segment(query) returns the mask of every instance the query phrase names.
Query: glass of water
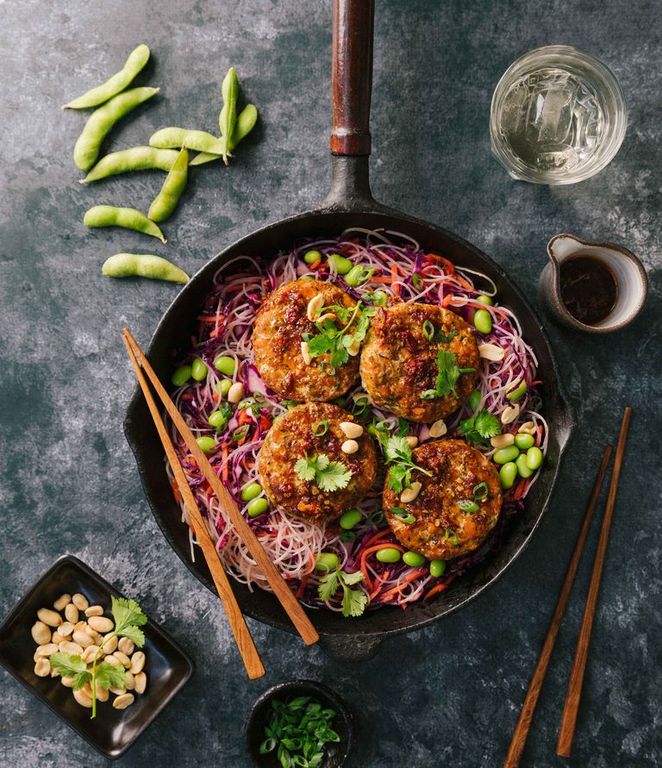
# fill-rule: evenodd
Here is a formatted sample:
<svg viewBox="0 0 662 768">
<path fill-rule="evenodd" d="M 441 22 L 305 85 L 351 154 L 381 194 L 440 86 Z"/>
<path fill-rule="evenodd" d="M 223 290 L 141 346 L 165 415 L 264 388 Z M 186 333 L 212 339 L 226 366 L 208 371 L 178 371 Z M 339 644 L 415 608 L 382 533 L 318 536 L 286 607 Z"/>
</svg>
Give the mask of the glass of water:
<svg viewBox="0 0 662 768">
<path fill-rule="evenodd" d="M 621 88 L 611 71 L 596 59 L 569 46 L 554 45 L 535 49 L 515 61 L 506 71 L 497 84 L 491 104 L 490 129 L 492 152 L 514 179 L 554 185 L 575 183 L 591 177 L 607 165 L 616 154 L 624 138 L 627 125 L 627 112 Z"/>
</svg>

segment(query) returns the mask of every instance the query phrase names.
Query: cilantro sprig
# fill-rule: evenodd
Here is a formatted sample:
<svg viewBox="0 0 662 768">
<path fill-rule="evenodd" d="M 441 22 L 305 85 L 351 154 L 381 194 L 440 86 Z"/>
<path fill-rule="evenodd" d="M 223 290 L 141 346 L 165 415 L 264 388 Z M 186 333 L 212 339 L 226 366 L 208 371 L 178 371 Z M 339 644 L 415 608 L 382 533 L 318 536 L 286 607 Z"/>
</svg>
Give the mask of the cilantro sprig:
<svg viewBox="0 0 662 768">
<path fill-rule="evenodd" d="M 427 476 L 432 476 L 431 472 L 422 468 L 413 461 L 412 449 L 404 437 L 399 435 L 393 435 L 380 439 L 388 469 L 387 482 L 388 487 L 396 493 L 400 493 L 412 484 L 412 472 L 417 471 Z"/>
<path fill-rule="evenodd" d="M 295 463 L 294 470 L 301 479 L 307 482 L 315 482 L 320 490 L 332 492 L 346 488 L 352 476 L 353 472 L 343 462 L 331 461 L 326 454 L 320 453 L 310 457 L 302 457 Z"/>
<path fill-rule="evenodd" d="M 351 587 L 363 581 L 364 575 L 360 570 L 351 574 L 338 568 L 331 570 L 322 577 L 318 586 L 318 594 L 321 600 L 327 601 L 333 598 L 341 587 L 343 591 L 342 612 L 343 617 L 356 617 L 362 615 L 367 604 L 367 595 L 361 589 L 351 589 Z"/>
<path fill-rule="evenodd" d="M 92 690 L 92 719 L 96 717 L 97 689 L 121 688 L 126 684 L 126 671 L 122 668 L 104 661 L 99 661 L 103 647 L 111 637 L 127 637 L 138 647 L 143 647 L 145 639 L 144 634 L 140 627 L 147 623 L 147 617 L 135 600 L 111 597 L 111 609 L 115 625 L 114 630 L 106 635 L 103 644 L 92 659 L 92 668 L 88 670 L 88 664 L 79 655 L 58 652 L 50 656 L 50 664 L 61 676 L 73 678 L 73 689 L 77 691 L 89 682 Z"/>
<path fill-rule="evenodd" d="M 338 327 L 335 321 L 329 318 L 314 323 L 318 334 L 303 334 L 303 340 L 308 344 L 308 352 L 312 358 L 328 355 L 328 360 L 324 364 L 333 371 L 347 363 L 350 355 L 350 350 L 355 350 L 364 340 L 368 330 L 371 319 L 376 312 L 376 308 L 364 306 L 359 301 L 354 307 L 349 308 L 338 305 L 331 305 L 320 308 L 320 317 L 331 312 L 343 326 Z"/>
<path fill-rule="evenodd" d="M 434 388 L 423 391 L 420 395 L 421 399 L 427 400 L 450 395 L 457 396 L 456 385 L 461 375 L 474 372 L 476 368 L 470 367 L 460 368 L 457 363 L 457 355 L 442 348 L 438 350 L 436 362 L 438 371 Z"/>
<path fill-rule="evenodd" d="M 498 418 L 485 409 L 483 409 L 474 414 L 460 423 L 459 431 L 467 441 L 476 444 L 500 434 L 501 426 Z"/>
</svg>

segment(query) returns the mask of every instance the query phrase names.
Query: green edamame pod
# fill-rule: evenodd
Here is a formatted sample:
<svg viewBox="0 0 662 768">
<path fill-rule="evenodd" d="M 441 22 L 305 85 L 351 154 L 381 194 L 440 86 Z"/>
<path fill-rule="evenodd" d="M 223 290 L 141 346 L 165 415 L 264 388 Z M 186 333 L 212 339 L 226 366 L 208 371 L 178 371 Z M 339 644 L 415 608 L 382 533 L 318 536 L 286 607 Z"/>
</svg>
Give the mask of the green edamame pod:
<svg viewBox="0 0 662 768">
<path fill-rule="evenodd" d="M 160 170 L 169 172 L 180 154 L 176 151 L 160 149 L 147 146 L 137 146 L 129 149 L 114 152 L 104 156 L 80 182 L 84 184 L 127 172 L 141 170 Z"/>
<path fill-rule="evenodd" d="M 158 226 L 139 210 L 131 208 L 124 208 L 105 205 L 98 205 L 88 210 L 84 216 L 84 225 L 93 228 L 99 228 L 116 226 L 135 231 L 155 237 L 165 243 L 166 239 Z"/>
<path fill-rule="evenodd" d="M 219 117 L 220 137 L 225 140 L 225 147 L 222 155 L 225 165 L 228 165 L 228 159 L 230 151 L 229 145 L 233 136 L 237 119 L 237 102 L 239 87 L 238 78 L 235 68 L 231 67 L 228 71 L 222 83 L 221 90 L 223 105 Z"/>
<path fill-rule="evenodd" d="M 129 55 L 122 69 L 102 84 L 88 91 L 64 105 L 62 109 L 85 109 L 98 106 L 126 89 L 146 64 L 150 56 L 150 51 L 147 45 L 141 43 Z"/>
<path fill-rule="evenodd" d="M 166 127 L 155 132 L 149 139 L 150 146 L 162 149 L 178 148 L 185 147 L 190 150 L 213 153 L 217 156 L 222 154 L 225 149 L 225 141 L 214 136 L 210 133 L 204 131 L 175 127 Z"/>
<path fill-rule="evenodd" d="M 237 118 L 235 129 L 231 140 L 229 146 L 230 151 L 234 150 L 241 140 L 247 136 L 252 130 L 256 124 L 258 115 L 258 109 L 252 104 L 248 104 L 240 113 Z M 216 160 L 220 159 L 220 154 L 215 154 L 207 152 L 202 152 L 189 162 L 191 166 L 201 165 Z"/>
<path fill-rule="evenodd" d="M 525 394 L 527 390 L 527 386 L 526 381 L 522 380 L 517 387 L 511 390 L 506 394 L 506 398 L 512 402 L 515 402 L 521 398 Z"/>
<path fill-rule="evenodd" d="M 159 193 L 150 206 L 148 213 L 150 219 L 157 222 L 164 221 L 173 213 L 186 186 L 188 170 L 188 152 L 186 148 L 182 148 L 177 159 L 165 180 Z"/>
<path fill-rule="evenodd" d="M 115 278 L 141 277 L 184 284 L 190 279 L 185 272 L 164 258 L 149 254 L 139 254 L 122 253 L 109 257 L 102 266 L 102 275 Z"/>
<path fill-rule="evenodd" d="M 140 87 L 128 90 L 115 96 L 92 113 L 85 125 L 75 145 L 73 155 L 76 166 L 83 171 L 88 171 L 95 163 L 98 157 L 102 142 L 116 123 L 139 105 L 151 98 L 159 92 L 159 88 Z"/>
</svg>

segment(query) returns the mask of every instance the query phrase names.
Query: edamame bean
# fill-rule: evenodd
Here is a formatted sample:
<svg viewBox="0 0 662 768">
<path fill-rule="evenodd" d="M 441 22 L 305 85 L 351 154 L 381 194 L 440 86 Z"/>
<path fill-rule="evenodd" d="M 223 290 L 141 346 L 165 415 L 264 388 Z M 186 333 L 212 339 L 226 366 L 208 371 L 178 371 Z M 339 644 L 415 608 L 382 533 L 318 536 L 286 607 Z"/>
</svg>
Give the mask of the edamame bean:
<svg viewBox="0 0 662 768">
<path fill-rule="evenodd" d="M 175 127 L 166 127 L 155 132 L 149 139 L 150 146 L 162 149 L 172 149 L 185 147 L 190 150 L 201 152 L 208 152 L 220 157 L 225 149 L 225 141 L 205 131 Z"/>
<path fill-rule="evenodd" d="M 303 259 L 306 264 L 311 265 L 316 263 L 321 260 L 322 256 L 321 251 L 312 249 L 314 250 L 309 250 L 304 254 Z"/>
<path fill-rule="evenodd" d="M 442 576 L 446 569 L 446 561 L 441 559 L 435 559 L 430 561 L 429 568 L 431 576 L 438 578 Z"/>
<path fill-rule="evenodd" d="M 227 417 L 220 411 L 215 411 L 211 413 L 208 419 L 208 423 L 212 426 L 218 431 L 222 429 L 227 425 L 228 421 Z"/>
<path fill-rule="evenodd" d="M 115 96 L 103 105 L 94 111 L 87 121 L 74 147 L 73 155 L 76 166 L 82 171 L 88 171 L 95 163 L 99 155 L 102 142 L 116 123 L 139 105 L 151 98 L 159 92 L 158 88 L 141 87 L 128 90 Z"/>
<path fill-rule="evenodd" d="M 217 370 L 227 376 L 233 376 L 236 371 L 236 361 L 234 357 L 224 355 L 217 357 L 214 361 L 214 365 Z"/>
<path fill-rule="evenodd" d="M 247 508 L 248 515 L 251 517 L 256 517 L 262 514 L 267 511 L 269 506 L 267 500 L 264 498 L 256 498 L 249 502 Z"/>
<path fill-rule="evenodd" d="M 479 390 L 473 390 L 470 395 L 468 401 L 471 410 L 474 411 L 477 409 L 481 398 L 481 394 Z"/>
<path fill-rule="evenodd" d="M 527 390 L 527 385 L 525 381 L 521 381 L 519 385 L 514 389 L 513 389 L 506 394 L 506 398 L 512 402 L 514 402 L 518 400 L 524 395 Z"/>
<path fill-rule="evenodd" d="M 172 384 L 178 387 L 182 386 L 190 380 L 192 371 L 191 366 L 188 365 L 177 368 L 172 375 L 171 380 Z"/>
<path fill-rule="evenodd" d="M 492 297 L 486 294 L 482 294 L 477 297 L 477 301 L 487 306 L 491 306 L 493 305 L 493 301 Z"/>
<path fill-rule="evenodd" d="M 146 146 L 137 146 L 132 148 L 110 153 L 101 158 L 98 162 L 80 183 L 84 184 L 127 172 L 142 170 L 160 170 L 169 172 L 177 159 L 179 154 L 174 150 L 164 150 Z"/>
<path fill-rule="evenodd" d="M 419 553 L 412 551 L 407 551 L 402 555 L 402 559 L 405 563 L 411 567 L 418 567 L 422 566 L 425 562 L 426 558 Z"/>
<path fill-rule="evenodd" d="M 499 475 L 502 487 L 507 490 L 513 487 L 518 474 L 517 465 L 511 461 L 503 465 L 499 471 Z"/>
<path fill-rule="evenodd" d="M 192 373 L 192 377 L 194 380 L 199 382 L 202 381 L 206 378 L 208 369 L 206 364 L 199 358 L 195 358 L 192 363 L 191 368 Z"/>
<path fill-rule="evenodd" d="M 339 558 L 335 553 L 327 552 L 323 552 L 318 555 L 315 566 L 316 570 L 323 571 L 330 571 L 336 569 L 339 565 Z"/>
<path fill-rule="evenodd" d="M 494 462 L 498 464 L 505 464 L 514 461 L 519 455 L 520 452 L 516 445 L 512 445 L 496 450 L 493 456 Z"/>
<path fill-rule="evenodd" d="M 357 287 L 367 282 L 375 270 L 371 268 L 370 269 L 366 268 L 361 265 L 354 265 L 345 276 L 345 282 L 352 287 Z"/>
<path fill-rule="evenodd" d="M 137 209 L 104 205 L 100 205 L 90 208 L 84 215 L 84 225 L 93 228 L 100 228 L 116 226 L 135 231 L 155 237 L 165 243 L 166 239 L 159 227 L 144 214 Z"/>
<path fill-rule="evenodd" d="M 220 134 L 224 142 L 225 146 L 222 154 L 225 165 L 228 166 L 228 156 L 230 151 L 229 144 L 234 131 L 237 118 L 237 111 L 236 111 L 239 86 L 237 74 L 235 68 L 231 67 L 228 71 L 221 85 L 221 93 L 223 101 L 223 106 L 219 115 L 219 124 Z"/>
<path fill-rule="evenodd" d="M 262 488 L 260 484 L 256 482 L 250 482 L 242 488 L 241 493 L 241 499 L 247 502 L 252 500 L 258 497 L 262 492 Z"/>
<path fill-rule="evenodd" d="M 527 464 L 530 469 L 535 470 L 539 468 L 542 464 L 544 456 L 540 448 L 534 446 L 529 448 L 526 454 L 527 460 Z"/>
<path fill-rule="evenodd" d="M 527 462 L 527 458 L 525 454 L 520 454 L 516 461 L 516 465 L 520 476 L 525 479 L 529 477 L 533 474 L 534 470 L 529 468 Z"/>
<path fill-rule="evenodd" d="M 228 393 L 233 383 L 230 379 L 223 379 L 217 384 L 216 388 L 217 392 L 223 397 L 227 396 Z"/>
<path fill-rule="evenodd" d="M 347 258 L 338 254 L 332 254 L 328 257 L 328 261 L 331 267 L 340 275 L 346 275 L 352 268 L 352 262 Z"/>
<path fill-rule="evenodd" d="M 362 519 L 362 514 L 358 509 L 353 509 L 345 512 L 341 517 L 339 521 L 340 527 L 345 530 L 349 530 L 355 527 Z"/>
<path fill-rule="evenodd" d="M 401 558 L 401 554 L 399 550 L 392 547 L 385 547 L 376 551 L 376 557 L 380 562 L 385 563 L 394 563 L 398 562 Z"/>
<path fill-rule="evenodd" d="M 521 450 L 525 451 L 534 445 L 534 439 L 533 435 L 528 434 L 524 433 L 519 433 L 514 436 L 514 442 L 517 447 Z"/>
<path fill-rule="evenodd" d="M 186 148 L 182 148 L 177 159 L 168 174 L 159 193 L 150 206 L 148 213 L 150 219 L 157 222 L 161 222 L 167 219 L 174 211 L 186 187 L 188 172 L 188 152 Z"/>
<path fill-rule="evenodd" d="M 114 96 L 124 91 L 146 64 L 150 56 L 150 51 L 147 45 L 141 44 L 136 47 L 129 55 L 122 69 L 102 84 L 88 91 L 64 105 L 63 109 L 85 109 L 95 107 L 107 101 Z"/>
<path fill-rule="evenodd" d="M 258 112 L 256 107 L 252 104 L 248 104 L 242 111 L 237 118 L 234 132 L 229 147 L 230 151 L 236 148 L 240 141 L 248 135 L 252 130 L 257 122 Z M 202 152 L 189 162 L 191 166 L 201 165 L 216 160 L 220 159 L 220 155 L 206 152 Z"/>
<path fill-rule="evenodd" d="M 196 439 L 197 444 L 206 455 L 213 453 L 217 445 L 217 443 L 215 439 L 209 436 L 201 436 Z"/>
<path fill-rule="evenodd" d="M 492 318 L 490 312 L 487 310 L 480 309 L 475 311 L 473 321 L 475 327 L 481 334 L 489 334 L 492 329 Z"/>
<path fill-rule="evenodd" d="M 102 267 L 102 274 L 111 278 L 144 277 L 150 279 L 160 280 L 182 284 L 188 282 L 189 278 L 185 272 L 164 258 L 149 254 L 139 254 L 121 253 L 110 257 L 105 261 Z"/>
</svg>

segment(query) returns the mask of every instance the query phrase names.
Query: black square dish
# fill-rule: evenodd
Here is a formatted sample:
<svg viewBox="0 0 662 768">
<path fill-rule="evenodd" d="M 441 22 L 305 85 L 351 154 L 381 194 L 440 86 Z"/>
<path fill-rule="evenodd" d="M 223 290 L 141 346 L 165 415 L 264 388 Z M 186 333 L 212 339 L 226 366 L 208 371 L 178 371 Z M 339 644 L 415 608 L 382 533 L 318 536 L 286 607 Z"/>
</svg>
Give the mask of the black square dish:
<svg viewBox="0 0 662 768">
<path fill-rule="evenodd" d="M 55 600 L 64 593 L 85 595 L 91 604 L 100 604 L 106 609 L 110 609 L 110 595 L 123 596 L 119 592 L 76 557 L 68 555 L 57 560 L 27 593 L 0 626 L 0 663 L 15 677 L 103 755 L 112 759 L 118 758 L 128 749 L 188 680 L 193 670 L 193 663 L 168 634 L 150 619 L 144 627 L 146 664 L 145 669 L 148 680 L 147 690 L 130 706 L 123 710 L 116 710 L 108 703 L 98 704 L 97 717 L 90 720 L 90 710 L 81 706 L 74 700 L 71 690 L 63 686 L 56 677 L 39 678 L 34 673 L 33 653 L 36 647 L 30 633 L 38 610 L 43 607 L 51 608 Z"/>
</svg>

